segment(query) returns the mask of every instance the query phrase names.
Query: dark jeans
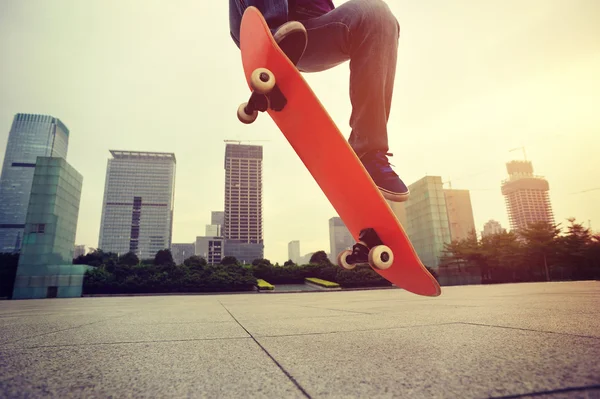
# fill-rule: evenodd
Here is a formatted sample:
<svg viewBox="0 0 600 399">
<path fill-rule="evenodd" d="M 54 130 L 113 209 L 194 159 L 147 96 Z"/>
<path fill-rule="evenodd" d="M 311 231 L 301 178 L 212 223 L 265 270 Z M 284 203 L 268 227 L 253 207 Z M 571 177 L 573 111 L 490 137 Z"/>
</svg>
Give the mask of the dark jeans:
<svg viewBox="0 0 600 399">
<path fill-rule="evenodd" d="M 287 0 L 230 0 L 230 34 L 239 48 L 239 31 L 243 12 L 247 6 L 254 6 L 260 10 L 273 32 L 284 23 L 291 19 L 295 19 L 303 23 L 308 33 L 308 42 L 306 51 L 297 66 L 303 72 L 317 72 L 329 69 L 349 60 L 350 74 L 350 98 L 352 106 L 350 125 L 352 130 L 348 141 L 359 157 L 368 152 L 375 150 L 388 151 L 387 126 L 390 110 L 396 67 L 400 26 L 385 2 L 381 0 L 351 0 L 325 14 L 308 9 L 297 9 L 289 12 Z"/>
</svg>

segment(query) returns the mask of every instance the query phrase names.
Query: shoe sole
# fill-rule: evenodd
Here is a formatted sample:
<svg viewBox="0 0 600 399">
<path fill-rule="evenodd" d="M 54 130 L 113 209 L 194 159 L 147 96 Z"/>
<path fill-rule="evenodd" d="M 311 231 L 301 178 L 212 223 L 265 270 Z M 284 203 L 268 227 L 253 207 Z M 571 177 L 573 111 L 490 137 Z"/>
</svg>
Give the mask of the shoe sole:
<svg viewBox="0 0 600 399">
<path fill-rule="evenodd" d="M 306 29 L 303 24 L 297 21 L 289 21 L 283 25 L 275 32 L 274 37 L 279 46 L 281 42 L 291 35 L 298 33 L 302 33 L 303 37 L 303 45 L 301 50 L 298 55 L 297 60 L 292 59 L 288 56 L 295 65 L 297 64 L 303 55 L 306 49 L 307 45 L 308 38 Z"/>
<path fill-rule="evenodd" d="M 386 190 L 380 187 L 378 187 L 384 198 L 390 201 L 395 202 L 404 202 L 408 200 L 410 195 L 410 192 L 402 193 L 397 193 Z"/>
</svg>

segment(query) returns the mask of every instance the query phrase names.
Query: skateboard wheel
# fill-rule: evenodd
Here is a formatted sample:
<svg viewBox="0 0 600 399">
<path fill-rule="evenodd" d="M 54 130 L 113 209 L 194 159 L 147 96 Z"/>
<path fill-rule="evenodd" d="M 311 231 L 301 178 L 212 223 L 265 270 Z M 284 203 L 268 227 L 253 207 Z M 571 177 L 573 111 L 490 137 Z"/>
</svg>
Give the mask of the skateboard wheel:
<svg viewBox="0 0 600 399">
<path fill-rule="evenodd" d="M 276 82 L 275 77 L 272 72 L 265 68 L 258 68 L 252 72 L 250 81 L 252 89 L 259 94 L 268 94 L 274 87 Z"/>
<path fill-rule="evenodd" d="M 344 268 L 345 269 L 350 270 L 354 268 L 355 266 L 354 264 L 350 264 L 347 260 L 348 256 L 352 254 L 352 250 L 344 250 L 338 254 L 338 260 L 337 258 L 338 264 L 339 266 Z"/>
<path fill-rule="evenodd" d="M 248 104 L 247 102 L 241 104 L 238 108 L 237 113 L 238 118 L 242 123 L 249 124 L 253 123 L 257 118 L 258 114 L 256 110 L 250 114 L 246 114 L 246 108 Z"/>
<path fill-rule="evenodd" d="M 382 270 L 388 269 L 392 265 L 394 260 L 393 253 L 390 248 L 384 245 L 379 245 L 374 247 L 370 250 L 368 255 L 369 263 L 375 268 Z"/>
</svg>

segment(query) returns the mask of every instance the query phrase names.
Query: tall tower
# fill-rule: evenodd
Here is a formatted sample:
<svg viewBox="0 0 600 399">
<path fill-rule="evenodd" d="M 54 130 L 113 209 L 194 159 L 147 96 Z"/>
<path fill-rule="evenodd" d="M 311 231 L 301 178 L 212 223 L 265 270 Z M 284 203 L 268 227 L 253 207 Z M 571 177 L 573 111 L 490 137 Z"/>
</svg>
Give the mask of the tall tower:
<svg viewBox="0 0 600 399">
<path fill-rule="evenodd" d="M 15 114 L 9 135 L 0 180 L 0 252 L 7 252 L 20 251 L 31 189 L 37 157 L 58 157 L 66 159 L 68 146 L 69 130 L 59 119 L 48 115 L 26 114 Z"/>
<path fill-rule="evenodd" d="M 132 251 L 141 259 L 153 258 L 159 250 L 169 249 L 171 245 L 173 216 L 176 160 L 174 153 L 123 151 L 110 150 L 113 158 L 108 160 L 99 242 L 99 248 L 106 252 L 113 252 L 122 255 Z"/>
<path fill-rule="evenodd" d="M 489 220 L 489 221 L 484 224 L 484 228 L 482 232 L 481 231 L 481 236 L 484 237 L 501 233 L 506 232 L 506 229 L 502 228 L 499 222 L 492 219 Z"/>
<path fill-rule="evenodd" d="M 262 167 L 263 151 L 262 146 L 235 144 L 227 144 L 225 154 L 225 206 L 222 233 L 225 239 L 224 248 L 224 256 L 235 256 L 239 261 L 250 263 L 255 259 L 264 257 L 262 206 Z"/>
<path fill-rule="evenodd" d="M 506 164 L 509 177 L 501 183 L 501 191 L 504 196 L 511 230 L 523 228 L 533 222 L 545 221 L 550 223 L 554 223 L 554 218 L 551 207 L 549 196 L 549 184 L 544 178 L 533 174 L 533 167 L 531 161 L 512 161 Z"/>
<path fill-rule="evenodd" d="M 356 242 L 340 217 L 333 217 L 329 219 L 330 250 L 329 259 L 335 263 L 340 252 L 346 249 L 351 249 Z"/>
<path fill-rule="evenodd" d="M 300 244 L 299 240 L 293 240 L 295 241 L 290 241 L 288 244 L 288 259 L 297 264 L 299 262 L 300 258 Z"/>
<path fill-rule="evenodd" d="M 475 226 L 469 190 L 449 189 L 444 189 L 444 194 L 449 225 L 451 240 L 455 241 L 465 239 L 469 236 L 470 233 L 475 231 Z"/>
<path fill-rule="evenodd" d="M 448 216 L 442 180 L 440 176 L 425 176 L 425 177 L 408 186 L 412 196 L 405 202 L 406 216 L 406 223 L 405 230 L 422 262 L 427 266 L 434 269 L 438 267 L 440 257 L 443 253 L 445 243 L 451 242 Z"/>
</svg>

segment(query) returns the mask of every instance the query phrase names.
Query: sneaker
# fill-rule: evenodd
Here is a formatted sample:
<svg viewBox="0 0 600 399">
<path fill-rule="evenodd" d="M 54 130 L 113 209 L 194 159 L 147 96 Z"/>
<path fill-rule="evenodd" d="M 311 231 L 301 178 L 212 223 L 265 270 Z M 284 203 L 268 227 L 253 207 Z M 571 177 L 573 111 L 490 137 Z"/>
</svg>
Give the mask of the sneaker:
<svg viewBox="0 0 600 399">
<path fill-rule="evenodd" d="M 381 192 L 385 199 L 395 202 L 403 202 L 409 199 L 409 189 L 399 177 L 392 169 L 387 157 L 394 154 L 377 151 L 363 155 L 360 159 L 372 179 Z"/>
<path fill-rule="evenodd" d="M 303 24 L 297 21 L 289 21 L 279 27 L 273 36 L 278 45 L 295 66 L 298 63 L 305 51 L 307 44 L 307 32 Z"/>
</svg>

